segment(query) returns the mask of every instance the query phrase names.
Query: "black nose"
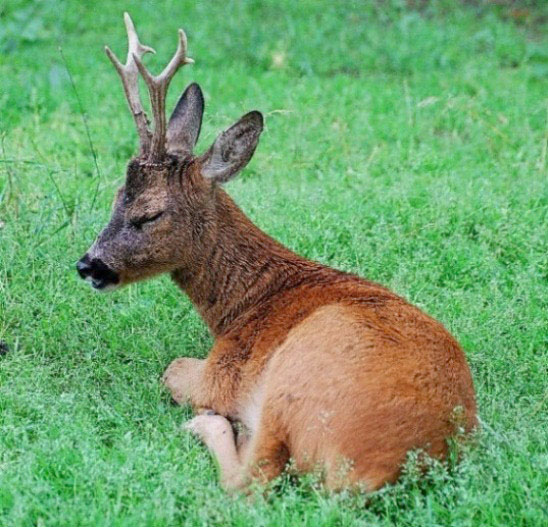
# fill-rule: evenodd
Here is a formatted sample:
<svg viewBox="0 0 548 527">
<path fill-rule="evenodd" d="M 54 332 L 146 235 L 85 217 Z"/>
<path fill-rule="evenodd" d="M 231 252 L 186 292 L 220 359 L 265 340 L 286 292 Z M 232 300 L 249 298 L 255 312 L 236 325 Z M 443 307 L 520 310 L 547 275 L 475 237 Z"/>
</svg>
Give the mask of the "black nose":
<svg viewBox="0 0 548 527">
<path fill-rule="evenodd" d="M 79 274 L 82 279 L 86 279 L 87 277 L 91 276 L 92 269 L 91 265 L 91 261 L 87 253 L 77 262 L 76 267 Z"/>
<path fill-rule="evenodd" d="M 97 289 L 103 289 L 110 285 L 115 285 L 119 283 L 119 275 L 104 263 L 101 259 L 97 258 L 91 259 L 87 253 L 79 260 L 76 265 L 77 270 L 81 278 L 85 279 L 91 282 L 92 286 Z"/>
</svg>

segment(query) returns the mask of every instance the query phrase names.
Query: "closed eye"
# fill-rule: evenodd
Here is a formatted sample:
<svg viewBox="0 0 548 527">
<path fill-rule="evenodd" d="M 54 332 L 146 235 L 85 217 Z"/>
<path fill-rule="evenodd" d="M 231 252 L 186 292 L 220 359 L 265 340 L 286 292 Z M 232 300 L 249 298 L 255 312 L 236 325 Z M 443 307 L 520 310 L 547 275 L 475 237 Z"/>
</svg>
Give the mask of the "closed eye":
<svg viewBox="0 0 548 527">
<path fill-rule="evenodd" d="M 162 216 L 165 213 L 162 211 L 150 216 L 144 216 L 140 217 L 130 220 L 131 225 L 135 228 L 139 229 L 145 224 L 153 222 Z"/>
</svg>

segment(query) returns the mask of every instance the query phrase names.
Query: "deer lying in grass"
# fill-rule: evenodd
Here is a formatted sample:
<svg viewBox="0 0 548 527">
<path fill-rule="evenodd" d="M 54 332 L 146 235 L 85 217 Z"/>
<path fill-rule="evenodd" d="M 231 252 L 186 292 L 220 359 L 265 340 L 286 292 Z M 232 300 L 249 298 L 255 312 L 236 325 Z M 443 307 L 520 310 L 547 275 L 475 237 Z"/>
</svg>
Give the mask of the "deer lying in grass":
<svg viewBox="0 0 548 527">
<path fill-rule="evenodd" d="M 130 16 L 125 15 L 130 49 L 124 66 L 107 47 L 106 51 L 121 78 L 140 138 L 140 154 L 128 164 L 126 182 L 117 193 L 111 221 L 77 265 L 80 275 L 98 289 L 111 288 L 169 272 L 177 285 L 189 296 L 216 339 L 208 359 L 178 358 L 169 365 L 163 379 L 177 403 L 190 403 L 198 414 L 186 426 L 203 440 L 218 460 L 222 485 L 228 489 L 243 488 L 256 479 L 264 483 L 281 473 L 290 458 L 299 472 L 321 467 L 328 488 L 359 485 L 371 490 L 395 480 L 409 450 L 420 448 L 440 459 L 447 453 L 447 440 L 459 427 L 469 432 L 477 423 L 472 377 L 460 346 L 441 324 L 380 285 L 303 258 L 275 241 L 253 224 L 220 187 L 247 164 L 256 148 L 264 121 L 259 111 L 250 112 L 218 137 L 207 152 L 197 157 L 191 154 L 200 132 L 204 103 L 201 89 L 194 83 L 185 90 L 166 125 L 164 106 L 168 84 L 179 67 L 193 61 L 186 57 L 186 36 L 181 30 L 177 52 L 163 72 L 154 78 L 142 64 L 142 56 L 152 49 L 140 43 Z M 148 86 L 155 125 L 152 133 L 137 92 L 139 71 Z M 233 422 L 242 422 L 245 431 L 235 438 Z"/>
</svg>

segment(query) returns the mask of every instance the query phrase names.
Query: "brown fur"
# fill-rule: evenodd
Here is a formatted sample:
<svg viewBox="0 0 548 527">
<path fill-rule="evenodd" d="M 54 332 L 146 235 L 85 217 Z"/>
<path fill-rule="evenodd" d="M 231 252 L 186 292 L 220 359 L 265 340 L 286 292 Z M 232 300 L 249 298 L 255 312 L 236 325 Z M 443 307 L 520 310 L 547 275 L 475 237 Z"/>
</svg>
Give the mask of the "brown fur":
<svg viewBox="0 0 548 527">
<path fill-rule="evenodd" d="M 202 438 L 220 462 L 222 484 L 229 489 L 245 487 L 253 478 L 265 482 L 279 474 L 292 457 L 298 471 L 323 470 L 326 483 L 331 489 L 359 483 L 371 491 L 397 478 L 408 451 L 419 448 L 440 459 L 447 453 L 447 439 L 462 428 L 468 432 L 477 425 L 473 383 L 465 357 L 457 342 L 438 322 L 382 286 L 308 260 L 283 247 L 251 223 L 219 185 L 234 176 L 251 158 L 263 127 L 262 115 L 252 111 L 218 137 L 210 149 L 198 158 L 191 153 L 202 122 L 203 96 L 199 87 L 193 83 L 180 98 L 169 122 L 166 145 L 149 156 L 141 134 L 141 156 L 130 162 L 125 185 L 119 190 L 110 222 L 78 265 L 79 274 L 99 289 L 130 283 L 167 272 L 190 298 L 216 338 L 208 359 L 181 358 L 174 361 L 164 373 L 164 382 L 178 403 L 190 402 L 199 414 L 186 426 Z M 245 431 L 234 437 L 233 422 L 242 422 Z M 135 30 L 130 18 L 126 15 L 128 34 Z M 161 105 L 156 108 L 155 121 L 162 119 Z M 135 68 L 129 58 L 127 68 Z"/>
<path fill-rule="evenodd" d="M 312 470 L 318 465 L 325 470 L 326 483 L 333 488 L 359 482 L 371 490 L 396 479 L 408 450 L 420 448 L 439 458 L 447 453 L 447 439 L 458 431 L 452 415 L 456 407 L 463 408 L 465 429 L 469 431 L 477 424 L 472 378 L 460 347 L 442 325 L 382 286 L 302 258 L 269 237 L 252 224 L 221 188 L 202 177 L 199 158 L 180 162 L 173 160 L 149 178 L 150 169 L 136 161 L 130 163 L 126 185 L 119 193 L 111 222 L 91 249 L 119 273 L 124 284 L 170 270 L 174 281 L 187 293 L 217 340 L 206 361 L 179 359 L 169 367 L 163 379 L 178 403 L 190 402 L 197 410 L 210 409 L 232 421 L 243 421 L 251 436 L 239 468 L 228 462 L 226 488 L 245 486 L 256 475 L 267 481 L 279 473 L 291 456 L 299 470 Z M 135 234 L 126 226 L 132 218 L 154 213 L 159 209 L 166 211 L 161 219 Z M 218 416 L 202 415 L 196 432 L 207 441 L 207 426 L 218 426 Z M 221 458 L 235 459 L 226 453 L 235 448 L 233 437 L 215 453 Z"/>
<path fill-rule="evenodd" d="M 447 451 L 447 439 L 457 431 L 452 412 L 458 407 L 464 408 L 466 431 L 477 425 L 472 379 L 461 349 L 443 326 L 384 287 L 306 260 L 281 247 L 250 223 L 224 193 L 220 193 L 217 236 L 206 265 L 189 272 L 174 271 L 173 278 L 192 300 L 217 340 L 202 368 L 200 383 L 189 383 L 186 379 L 194 371 L 190 364 L 187 373 L 168 368 L 164 380 L 179 403 L 188 400 L 197 408 L 209 408 L 232 420 L 241 420 L 250 394 L 262 384 L 258 428 L 252 431 L 253 447 L 245 462 L 244 471 L 268 464 L 268 479 L 281 471 L 289 456 L 295 459 L 298 469 L 310 470 L 319 464 L 325 468 L 327 484 L 334 487 L 353 482 L 363 482 L 369 490 L 395 480 L 408 450 L 422 448 L 433 456 L 443 457 Z M 347 460 L 352 467 L 340 482 L 341 468 Z"/>
</svg>

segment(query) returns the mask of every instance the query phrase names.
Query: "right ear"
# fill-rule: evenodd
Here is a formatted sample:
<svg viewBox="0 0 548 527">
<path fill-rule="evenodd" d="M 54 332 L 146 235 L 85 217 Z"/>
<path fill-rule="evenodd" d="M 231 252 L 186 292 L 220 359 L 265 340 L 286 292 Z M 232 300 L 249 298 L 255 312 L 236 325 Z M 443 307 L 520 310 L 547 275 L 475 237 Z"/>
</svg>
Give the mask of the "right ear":
<svg viewBox="0 0 548 527">
<path fill-rule="evenodd" d="M 178 101 L 169 120 L 166 137 L 166 149 L 168 153 L 175 154 L 190 154 L 198 139 L 200 132 L 204 107 L 204 100 L 202 91 L 198 84 L 192 83 L 186 89 Z"/>
<path fill-rule="evenodd" d="M 201 156 L 202 168 L 202 176 L 218 183 L 224 183 L 233 177 L 247 165 L 253 154 L 258 143 L 259 137 L 263 129 L 263 115 L 257 111 L 252 111 L 244 116 L 231 127 L 220 134 L 207 152 Z"/>
</svg>

